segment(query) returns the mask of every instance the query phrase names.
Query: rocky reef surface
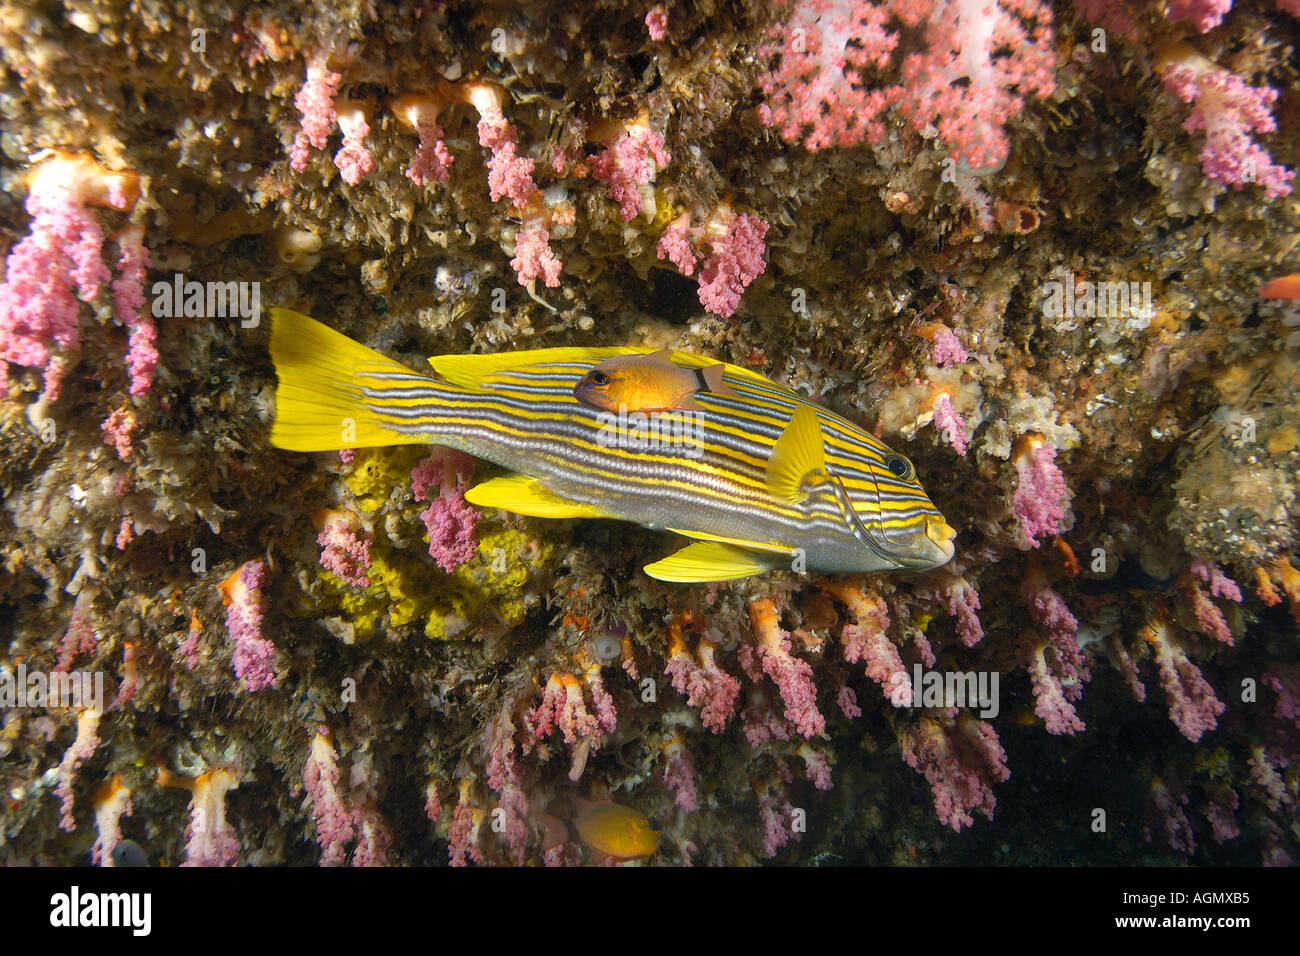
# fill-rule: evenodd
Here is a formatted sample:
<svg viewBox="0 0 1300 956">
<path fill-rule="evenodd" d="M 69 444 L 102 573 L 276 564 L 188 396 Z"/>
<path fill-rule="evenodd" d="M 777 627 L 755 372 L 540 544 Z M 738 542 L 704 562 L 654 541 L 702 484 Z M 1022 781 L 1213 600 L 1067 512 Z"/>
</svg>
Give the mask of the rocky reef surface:
<svg viewBox="0 0 1300 956">
<path fill-rule="evenodd" d="M 1300 112 L 1297 3 L 997 0 L 576 3 L 12 1 L 0 13 L 0 555 L 0 859 L 13 863 L 108 863 L 129 839 L 155 864 L 740 863 L 1288 863 L 1300 850 L 1300 573 L 1295 568 L 1300 462 L 1300 206 L 1292 190 Z M 669 535 L 603 520 L 552 521 L 473 510 L 463 495 L 491 466 L 422 446 L 304 455 L 270 446 L 275 385 L 263 311 L 272 304 L 304 312 L 417 369 L 429 355 L 568 345 L 671 345 L 750 368 L 819 400 L 910 457 L 926 490 L 958 534 L 956 559 L 940 570 L 843 578 L 782 572 L 721 585 L 663 585 L 640 570 L 676 546 Z M 654 852 L 622 851 L 572 821 L 609 800 L 662 833 Z M 944 695 L 995 679 L 995 705 Z"/>
</svg>

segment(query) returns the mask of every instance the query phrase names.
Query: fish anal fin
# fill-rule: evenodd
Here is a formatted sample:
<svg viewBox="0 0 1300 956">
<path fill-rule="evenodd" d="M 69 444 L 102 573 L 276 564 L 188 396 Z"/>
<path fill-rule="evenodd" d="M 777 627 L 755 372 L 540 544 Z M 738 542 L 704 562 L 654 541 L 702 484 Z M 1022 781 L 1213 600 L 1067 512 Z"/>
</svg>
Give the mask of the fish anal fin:
<svg viewBox="0 0 1300 956">
<path fill-rule="evenodd" d="M 671 528 L 665 530 L 703 541 L 711 541 L 749 550 L 786 556 L 794 554 L 794 549 L 780 544 L 762 542 L 753 540 L 734 538 L 690 530 Z"/>
<path fill-rule="evenodd" d="M 467 502 L 481 508 L 496 508 L 517 514 L 535 517 L 559 519 L 570 518 L 595 518 L 608 516 L 597 507 L 572 501 L 545 488 L 540 480 L 526 475 L 514 474 L 493 478 L 468 490 L 465 496 Z"/>
<path fill-rule="evenodd" d="M 643 569 L 648 576 L 662 581 L 684 583 L 698 583 L 734 580 L 766 572 L 774 566 L 772 560 L 752 551 L 715 541 L 700 541 L 684 548 L 665 558 L 647 565 Z"/>
<path fill-rule="evenodd" d="M 786 428 L 774 444 L 766 470 L 766 483 L 771 494 L 778 500 L 794 503 L 802 502 L 810 494 L 809 481 L 816 482 L 829 478 L 825 464 L 825 445 L 818 414 L 810 405 L 799 405 L 795 410 Z"/>
</svg>

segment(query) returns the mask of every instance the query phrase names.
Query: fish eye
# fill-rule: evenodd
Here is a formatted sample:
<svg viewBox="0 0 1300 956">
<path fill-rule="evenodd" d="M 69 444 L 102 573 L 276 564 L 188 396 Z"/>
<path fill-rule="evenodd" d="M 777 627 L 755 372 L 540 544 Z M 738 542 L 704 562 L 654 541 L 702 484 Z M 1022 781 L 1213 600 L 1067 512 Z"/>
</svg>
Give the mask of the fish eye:
<svg viewBox="0 0 1300 956">
<path fill-rule="evenodd" d="M 601 372 L 592 372 L 590 378 L 591 383 L 598 386 L 604 386 L 609 384 L 610 380 L 608 374 Z"/>
<path fill-rule="evenodd" d="M 910 462 L 901 456 L 892 454 L 885 458 L 885 466 L 892 474 L 901 479 L 905 480 L 909 480 L 914 476 L 914 471 Z"/>
</svg>

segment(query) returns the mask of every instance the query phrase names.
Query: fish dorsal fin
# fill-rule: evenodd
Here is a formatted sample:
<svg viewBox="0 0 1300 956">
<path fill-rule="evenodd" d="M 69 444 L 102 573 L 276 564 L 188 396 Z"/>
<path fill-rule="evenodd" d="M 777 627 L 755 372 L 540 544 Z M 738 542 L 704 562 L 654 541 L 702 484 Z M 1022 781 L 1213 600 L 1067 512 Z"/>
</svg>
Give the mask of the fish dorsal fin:
<svg viewBox="0 0 1300 956">
<path fill-rule="evenodd" d="M 702 541 L 712 541 L 750 550 L 773 554 L 790 555 L 794 553 L 794 549 L 783 545 L 715 535 L 702 532 L 673 528 L 667 528 L 666 530 Z"/>
<path fill-rule="evenodd" d="M 490 354 L 446 355 L 429 357 L 428 361 L 438 375 L 451 384 L 469 388 L 477 388 L 490 376 L 497 373 L 537 365 L 576 362 L 590 362 L 594 364 L 616 356 L 640 353 L 646 349 L 631 347 L 561 347 Z"/>
<path fill-rule="evenodd" d="M 734 580 L 766 572 L 774 566 L 771 559 L 751 551 L 715 541 L 701 541 L 690 545 L 665 558 L 647 565 L 643 569 L 647 575 L 658 580 L 681 583 L 696 583 Z"/>
<path fill-rule="evenodd" d="M 797 504 L 807 498 L 811 491 L 807 484 L 828 480 L 825 462 L 825 444 L 818 415 L 811 406 L 802 404 L 795 409 L 786 428 L 775 443 L 767 464 L 766 481 L 769 490 L 776 499 Z"/>
<path fill-rule="evenodd" d="M 722 362 L 697 370 L 706 390 L 710 393 L 722 396 L 735 397 L 737 393 L 729 386 L 725 384 L 722 377 L 726 367 Z"/>
<path fill-rule="evenodd" d="M 517 514 L 545 518 L 585 518 L 606 517 L 605 513 L 595 506 L 571 501 L 545 488 L 539 480 L 527 475 L 514 474 L 491 479 L 470 489 L 465 494 L 466 501 L 480 508 L 496 508 Z"/>
</svg>

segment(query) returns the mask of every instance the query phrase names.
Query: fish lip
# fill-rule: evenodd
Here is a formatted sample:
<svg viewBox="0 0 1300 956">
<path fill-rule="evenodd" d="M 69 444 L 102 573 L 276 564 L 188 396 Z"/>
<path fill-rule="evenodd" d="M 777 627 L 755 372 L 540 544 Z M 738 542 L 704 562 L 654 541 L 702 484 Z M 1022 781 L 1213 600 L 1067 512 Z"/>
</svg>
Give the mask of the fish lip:
<svg viewBox="0 0 1300 956">
<path fill-rule="evenodd" d="M 955 541 L 957 534 L 956 530 L 940 515 L 936 514 L 925 518 L 924 529 L 924 536 L 946 556 L 942 563 L 946 563 L 955 555 Z"/>
</svg>

